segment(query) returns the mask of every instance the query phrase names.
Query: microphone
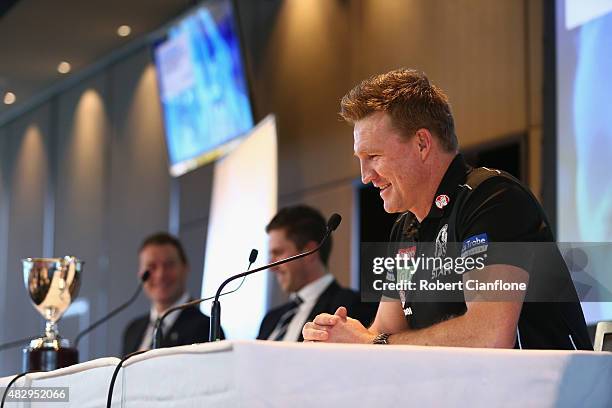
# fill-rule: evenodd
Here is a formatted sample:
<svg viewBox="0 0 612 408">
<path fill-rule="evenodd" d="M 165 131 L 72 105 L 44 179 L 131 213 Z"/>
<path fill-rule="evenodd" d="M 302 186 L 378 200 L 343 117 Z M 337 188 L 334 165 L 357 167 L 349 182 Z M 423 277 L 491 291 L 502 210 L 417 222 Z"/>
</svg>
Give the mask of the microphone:
<svg viewBox="0 0 612 408">
<path fill-rule="evenodd" d="M 78 349 L 78 345 L 81 339 L 87 334 L 126 308 L 135 301 L 140 293 L 145 282 L 149 279 L 150 275 L 150 270 L 145 270 L 140 279 L 140 282 L 136 290 L 130 299 L 118 307 L 102 318 L 95 322 L 77 335 L 75 339 L 75 348 Z"/>
<path fill-rule="evenodd" d="M 184 309 L 193 306 L 197 305 L 205 301 L 215 298 L 214 296 L 210 296 L 212 297 L 198 299 L 173 307 L 165 311 L 160 318 L 156 321 L 153 333 L 153 340 L 152 349 L 156 349 L 162 347 L 163 331 L 161 327 L 164 319 L 171 313 L 175 311 Z M 252 265 L 256 260 L 258 256 L 258 252 L 257 249 L 252 249 L 249 256 L 249 264 L 247 270 L 249 270 Z M 235 292 L 240 289 L 246 277 L 245 277 L 235 290 L 234 289 L 221 295 L 222 296 Z"/>
<path fill-rule="evenodd" d="M 216 292 L 215 299 L 212 303 L 211 308 L 211 324 L 209 341 L 216 341 L 220 340 L 221 326 L 220 316 L 221 312 L 220 302 L 218 300 L 222 290 L 228 283 L 236 279 L 276 266 L 302 258 L 312 254 L 320 250 L 320 249 L 330 236 L 334 230 L 336 230 L 342 219 L 340 215 L 335 212 L 328 220 L 326 228 L 326 232 L 324 236 L 317 247 L 312 250 L 301 253 L 263 266 L 249 271 L 249 270 L 230 277 L 221 284 Z"/>
</svg>

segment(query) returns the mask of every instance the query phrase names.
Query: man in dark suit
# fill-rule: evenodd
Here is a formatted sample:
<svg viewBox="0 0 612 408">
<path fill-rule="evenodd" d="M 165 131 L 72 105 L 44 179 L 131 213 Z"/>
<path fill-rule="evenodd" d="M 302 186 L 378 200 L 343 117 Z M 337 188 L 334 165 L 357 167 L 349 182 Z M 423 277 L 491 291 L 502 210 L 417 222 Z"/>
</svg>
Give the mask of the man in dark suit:
<svg viewBox="0 0 612 408">
<path fill-rule="evenodd" d="M 183 248 L 179 240 L 168 233 L 162 232 L 148 237 L 143 242 L 139 251 L 139 275 L 149 270 L 150 276 L 144 286 L 145 293 L 151 301 L 151 309 L 149 313 L 134 320 L 125 329 L 123 339 L 123 355 L 139 350 L 148 349 L 152 346 L 154 323 L 167 309 L 191 300 L 185 289 L 187 276 L 189 269 L 188 261 Z M 197 307 L 192 307 L 179 311 L 173 312 L 163 320 L 163 335 L 162 346 L 167 347 L 197 343 L 208 342 L 210 321 L 208 316 L 201 313 Z"/>
<path fill-rule="evenodd" d="M 332 245 L 331 237 L 318 253 L 284 264 L 272 269 L 282 290 L 289 295 L 289 301 L 267 313 L 261 324 L 258 339 L 281 341 L 303 341 L 302 330 L 303 325 L 322 312 L 333 313 L 341 306 L 345 306 L 365 324 L 369 324 L 376 311 L 376 305 L 361 303 L 359 294 L 349 289 L 342 288 L 328 271 L 327 266 Z M 266 227 L 269 238 L 270 260 L 275 261 L 313 249 L 319 244 L 326 231 L 326 222 L 321 213 L 313 208 L 302 205 L 281 209 Z"/>
</svg>

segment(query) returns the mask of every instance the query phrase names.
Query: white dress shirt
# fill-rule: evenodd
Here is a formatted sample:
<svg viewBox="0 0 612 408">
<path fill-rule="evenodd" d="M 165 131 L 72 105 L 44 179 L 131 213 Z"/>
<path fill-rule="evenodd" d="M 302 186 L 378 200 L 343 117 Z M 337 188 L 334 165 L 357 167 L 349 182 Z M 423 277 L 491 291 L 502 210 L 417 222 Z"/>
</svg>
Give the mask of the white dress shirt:
<svg viewBox="0 0 612 408">
<path fill-rule="evenodd" d="M 162 316 L 165 311 L 159 314 L 153 304 L 150 310 L 150 319 L 142 341 L 138 350 L 145 350 L 149 349 L 151 344 L 155 325 L 157 319 Z M 168 329 L 172 327 L 176 321 L 182 310 L 178 310 L 169 314 L 164 320 L 162 324 L 162 329 L 165 335 Z M 186 292 L 181 295 L 179 299 L 166 310 L 189 301 L 189 294 Z"/>
<path fill-rule="evenodd" d="M 328 287 L 334 280 L 334 277 L 329 273 L 327 273 L 320 278 L 306 285 L 296 293 L 292 293 L 289 298 L 294 299 L 297 295 L 302 299 L 303 303 L 298 306 L 297 312 L 289 324 L 286 334 L 281 341 L 285 341 L 294 342 L 298 340 L 301 333 L 302 329 L 308 318 L 319 297 Z M 272 340 L 275 336 L 278 329 L 277 327 L 268 338 Z"/>
</svg>

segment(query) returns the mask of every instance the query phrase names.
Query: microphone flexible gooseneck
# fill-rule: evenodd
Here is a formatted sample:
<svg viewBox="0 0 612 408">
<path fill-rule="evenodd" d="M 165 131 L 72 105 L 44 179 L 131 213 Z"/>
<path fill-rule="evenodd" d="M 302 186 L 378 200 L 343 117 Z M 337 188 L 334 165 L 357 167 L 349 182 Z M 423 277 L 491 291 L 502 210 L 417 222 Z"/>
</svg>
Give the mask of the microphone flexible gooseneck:
<svg viewBox="0 0 612 408">
<path fill-rule="evenodd" d="M 162 324 L 165 318 L 171 313 L 175 311 L 180 310 L 197 305 L 205 301 L 210 300 L 215 298 L 215 296 L 205 298 L 197 299 L 171 308 L 165 311 L 159 319 L 155 323 L 153 334 L 153 340 L 152 349 L 156 349 L 162 347 L 163 335 Z M 251 268 L 252 264 L 256 261 L 259 252 L 255 249 L 252 249 L 249 256 L 249 264 L 247 270 Z M 228 292 L 223 293 L 222 296 L 235 292 L 240 289 L 246 277 L 245 277 L 238 286 L 238 287 Z"/>
<path fill-rule="evenodd" d="M 126 308 L 136 300 L 142 290 L 144 283 L 148 280 L 150 276 L 150 272 L 147 270 L 145 270 L 140 279 L 140 283 L 131 298 L 121 305 L 113 310 L 105 316 L 94 323 L 82 331 L 76 336 L 75 341 L 75 345 L 74 347 L 78 349 L 78 345 L 81 339 L 87 334 Z"/>
<path fill-rule="evenodd" d="M 220 340 L 221 326 L 221 309 L 219 299 L 221 292 L 226 285 L 232 281 L 241 277 L 245 277 L 251 274 L 255 273 L 286 263 L 305 257 L 319 251 L 331 234 L 338 226 L 342 219 L 340 215 L 335 212 L 328 220 L 325 234 L 317 247 L 311 250 L 274 262 L 252 270 L 248 270 L 228 278 L 220 285 L 215 295 L 215 299 L 212 303 L 211 308 L 210 324 L 211 324 L 209 341 L 216 341 Z"/>
</svg>

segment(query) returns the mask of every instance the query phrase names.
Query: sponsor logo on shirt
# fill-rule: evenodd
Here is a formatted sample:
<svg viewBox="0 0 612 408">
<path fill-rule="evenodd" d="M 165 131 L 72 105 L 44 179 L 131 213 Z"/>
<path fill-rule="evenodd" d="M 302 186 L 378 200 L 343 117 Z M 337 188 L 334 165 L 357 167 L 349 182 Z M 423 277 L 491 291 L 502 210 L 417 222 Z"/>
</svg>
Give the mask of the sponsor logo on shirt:
<svg viewBox="0 0 612 408">
<path fill-rule="evenodd" d="M 412 267 L 406 268 L 397 268 L 397 283 L 405 282 L 409 282 L 416 270 Z M 402 248 L 398 249 L 397 254 L 402 257 L 413 258 L 416 253 L 416 246 L 409 246 L 411 247 Z M 399 290 L 399 294 L 400 298 L 402 304 L 405 305 L 407 297 L 406 295 L 406 291 L 402 290 Z"/>
<path fill-rule="evenodd" d="M 461 257 L 465 257 L 483 253 L 487 251 L 488 247 L 488 237 L 486 233 L 484 233 L 477 235 L 473 236 L 464 241 L 462 246 L 461 253 Z"/>
<path fill-rule="evenodd" d="M 414 256 L 416 252 L 416 246 L 410 246 L 412 247 L 402 248 L 398 249 L 398 252 L 396 252 L 400 255 L 405 255 L 409 258 L 415 257 Z"/>
</svg>

